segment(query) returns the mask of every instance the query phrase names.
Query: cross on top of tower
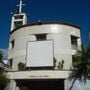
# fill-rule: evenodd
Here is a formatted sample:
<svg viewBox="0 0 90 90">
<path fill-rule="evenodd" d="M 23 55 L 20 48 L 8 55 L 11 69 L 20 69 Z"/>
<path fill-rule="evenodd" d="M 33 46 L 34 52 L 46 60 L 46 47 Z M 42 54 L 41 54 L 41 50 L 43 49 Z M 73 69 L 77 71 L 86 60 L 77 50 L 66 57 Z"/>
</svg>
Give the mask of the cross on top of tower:
<svg viewBox="0 0 90 90">
<path fill-rule="evenodd" d="M 19 8 L 19 13 L 23 12 L 22 11 L 22 6 L 24 6 L 26 5 L 21 2 L 24 0 L 20 0 L 20 1 L 19 5 L 17 5 Z"/>
</svg>

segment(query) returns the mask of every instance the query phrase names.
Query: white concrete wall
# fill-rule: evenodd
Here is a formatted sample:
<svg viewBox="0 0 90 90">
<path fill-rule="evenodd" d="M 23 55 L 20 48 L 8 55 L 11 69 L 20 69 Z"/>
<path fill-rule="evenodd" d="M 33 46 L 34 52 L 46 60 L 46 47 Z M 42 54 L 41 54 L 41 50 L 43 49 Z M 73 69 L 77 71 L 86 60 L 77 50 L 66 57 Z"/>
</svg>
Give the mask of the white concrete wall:
<svg viewBox="0 0 90 90">
<path fill-rule="evenodd" d="M 62 69 L 70 69 L 70 65 L 72 64 L 72 55 L 71 44 L 70 35 L 69 34 L 65 34 L 59 33 L 57 34 L 50 34 L 46 37 L 48 37 L 49 40 L 49 38 L 53 39 L 54 41 L 54 56 L 57 61 L 58 62 L 62 60 L 64 60 L 64 68 Z M 51 37 L 52 37 L 53 38 L 51 38 Z M 68 64 L 67 65 L 67 63 L 68 63 Z"/>
<path fill-rule="evenodd" d="M 25 79 L 29 79 L 27 80 L 34 79 L 67 79 L 71 73 L 70 71 L 66 71 L 60 70 L 62 71 L 58 70 L 54 70 L 56 71 L 50 70 L 43 70 L 45 71 L 39 70 L 40 71 L 36 70 L 32 71 L 33 70 L 29 71 L 25 71 L 13 72 L 9 72 L 7 73 L 7 77 L 12 80 Z"/>
<path fill-rule="evenodd" d="M 11 59 L 9 58 L 13 58 L 13 67 L 12 65 L 13 70 L 17 70 L 17 64 L 20 62 L 24 62 L 24 64 L 26 60 L 26 56 L 27 42 L 30 41 L 35 41 L 36 39 L 34 35 L 35 34 L 45 34 L 43 33 L 47 34 L 47 40 L 49 39 L 53 39 L 54 41 L 54 56 L 58 62 L 63 59 L 64 61 L 64 69 L 68 69 L 69 70 L 72 65 L 72 54 L 74 54 L 75 50 L 73 51 L 71 47 L 71 35 L 73 35 L 77 37 L 80 37 L 80 32 L 79 28 L 74 27 L 66 25 L 53 24 L 49 24 L 43 25 L 43 24 L 41 25 L 37 25 L 24 27 L 19 29 L 12 33 L 10 37 L 10 41 L 15 40 L 15 45 L 14 49 L 10 49 L 9 52 L 9 57 L 7 58 Z M 78 43 L 79 46 L 81 42 L 79 38 Z"/>
</svg>

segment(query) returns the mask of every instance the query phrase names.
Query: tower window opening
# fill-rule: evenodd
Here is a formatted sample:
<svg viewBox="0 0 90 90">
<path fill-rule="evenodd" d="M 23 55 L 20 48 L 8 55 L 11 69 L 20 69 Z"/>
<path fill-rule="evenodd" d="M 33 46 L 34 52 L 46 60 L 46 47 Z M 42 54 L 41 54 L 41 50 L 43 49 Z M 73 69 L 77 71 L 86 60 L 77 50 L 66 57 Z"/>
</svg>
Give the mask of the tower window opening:
<svg viewBox="0 0 90 90">
<path fill-rule="evenodd" d="M 22 26 L 23 22 L 21 21 L 16 21 L 15 23 L 14 21 L 15 27 L 16 28 L 20 28 L 18 27 Z"/>
<path fill-rule="evenodd" d="M 46 40 L 46 34 L 38 34 L 37 33 L 36 38 L 38 41 L 42 40 Z"/>
<path fill-rule="evenodd" d="M 14 17 L 16 18 L 14 19 L 23 19 L 23 15 L 18 15 Z"/>
</svg>

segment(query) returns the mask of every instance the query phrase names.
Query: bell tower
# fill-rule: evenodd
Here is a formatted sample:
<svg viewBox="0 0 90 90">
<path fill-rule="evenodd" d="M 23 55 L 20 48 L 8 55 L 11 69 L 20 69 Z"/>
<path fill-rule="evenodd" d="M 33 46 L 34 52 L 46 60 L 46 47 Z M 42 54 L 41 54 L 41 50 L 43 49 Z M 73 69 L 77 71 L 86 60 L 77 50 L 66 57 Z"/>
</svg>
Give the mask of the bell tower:
<svg viewBox="0 0 90 90">
<path fill-rule="evenodd" d="M 15 13 L 12 13 L 12 17 L 11 26 L 11 31 L 12 31 L 17 28 L 21 27 L 23 25 L 27 24 L 27 17 L 26 13 L 23 13 L 22 11 L 22 7 L 26 5 L 24 3 L 23 5 L 23 0 L 20 0 L 19 6 L 18 4 L 17 6 L 18 8 Z"/>
</svg>

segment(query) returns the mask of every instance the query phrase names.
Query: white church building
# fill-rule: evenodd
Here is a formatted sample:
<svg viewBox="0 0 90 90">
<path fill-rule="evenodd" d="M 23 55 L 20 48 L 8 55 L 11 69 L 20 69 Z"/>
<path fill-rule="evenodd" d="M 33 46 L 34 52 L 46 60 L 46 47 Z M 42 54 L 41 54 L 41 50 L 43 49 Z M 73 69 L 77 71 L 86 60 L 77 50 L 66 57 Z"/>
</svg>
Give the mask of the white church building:
<svg viewBox="0 0 90 90">
<path fill-rule="evenodd" d="M 19 10 L 18 12 L 13 14 L 12 16 L 11 27 L 10 35 L 9 50 L 8 56 L 9 62 L 10 67 L 11 65 L 11 69 L 7 74 L 7 75 L 10 80 L 10 82 L 6 88 L 6 90 L 35 90 L 33 89 L 42 90 L 46 90 L 51 89 L 56 90 L 68 90 L 68 79 L 71 72 L 70 70 L 73 68 L 72 65 L 73 61 L 72 57 L 75 53 L 81 44 L 80 29 L 80 27 L 72 24 L 61 22 L 42 22 L 40 19 L 38 22 L 30 24 L 27 23 L 27 14 L 22 12 L 22 8 L 23 4 L 22 5 L 22 0 L 20 0 Z M 26 67 L 24 71 L 22 71 L 18 70 L 18 65 L 19 63 L 23 63 L 25 66 Z"/>
</svg>

